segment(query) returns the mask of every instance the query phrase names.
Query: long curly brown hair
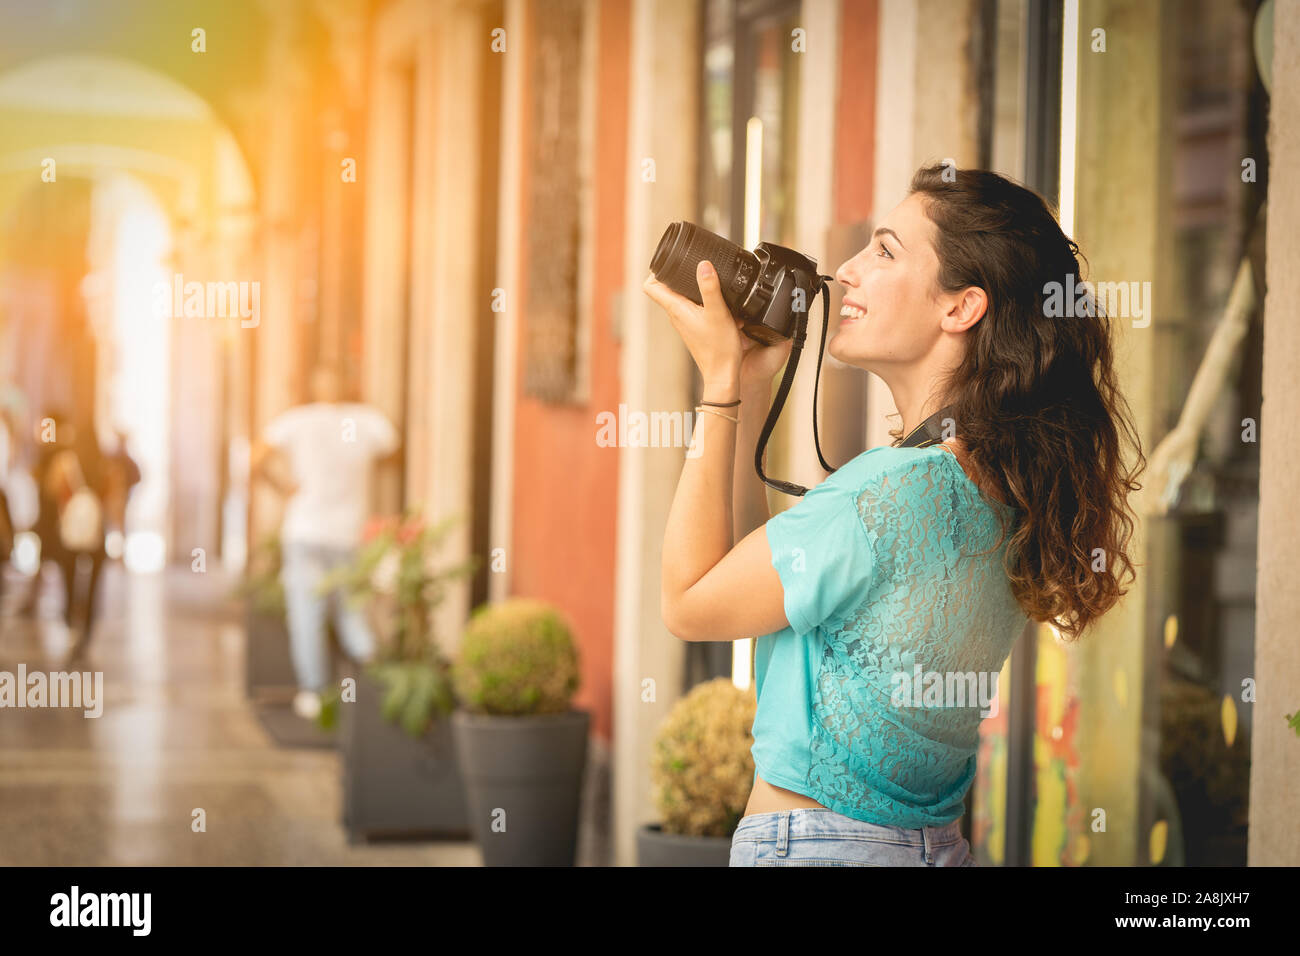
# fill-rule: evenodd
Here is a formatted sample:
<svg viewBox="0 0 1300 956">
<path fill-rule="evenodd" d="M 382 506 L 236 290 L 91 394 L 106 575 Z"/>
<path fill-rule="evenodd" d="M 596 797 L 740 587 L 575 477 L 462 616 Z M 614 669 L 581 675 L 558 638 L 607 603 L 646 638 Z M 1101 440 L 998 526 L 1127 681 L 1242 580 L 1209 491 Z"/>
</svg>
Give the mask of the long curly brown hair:
<svg viewBox="0 0 1300 956">
<path fill-rule="evenodd" d="M 946 293 L 977 286 L 988 294 L 987 314 L 967 333 L 969 345 L 963 360 L 941 385 L 972 469 L 1017 510 L 1005 559 L 1010 586 L 1019 604 L 1033 620 L 1052 623 L 1066 640 L 1073 640 L 1120 599 L 1136 576 L 1128 551 L 1136 519 L 1127 500 L 1146 464 L 1129 406 L 1120 391 L 1113 360 L 1112 325 L 1094 296 L 1088 294 L 1084 316 L 1055 317 L 1047 306 L 1050 283 L 1083 290 L 1079 246 L 1062 231 L 1049 205 L 1036 193 L 996 173 L 934 165 L 919 169 L 910 190 L 923 196 L 927 214 L 937 228 L 938 283 Z M 1125 442 L 1135 451 L 1131 464 L 1124 461 Z"/>
</svg>

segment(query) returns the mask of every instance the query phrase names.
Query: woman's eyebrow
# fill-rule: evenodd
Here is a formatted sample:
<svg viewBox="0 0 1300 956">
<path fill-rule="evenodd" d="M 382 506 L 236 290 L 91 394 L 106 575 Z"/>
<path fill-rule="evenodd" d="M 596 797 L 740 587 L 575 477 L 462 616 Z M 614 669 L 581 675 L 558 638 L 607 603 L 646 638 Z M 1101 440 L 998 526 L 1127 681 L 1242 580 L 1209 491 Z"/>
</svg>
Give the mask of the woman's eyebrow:
<svg viewBox="0 0 1300 956">
<path fill-rule="evenodd" d="M 879 227 L 874 230 L 872 237 L 873 239 L 882 234 L 888 234 L 905 250 L 907 249 L 895 231 L 887 227 Z"/>
</svg>

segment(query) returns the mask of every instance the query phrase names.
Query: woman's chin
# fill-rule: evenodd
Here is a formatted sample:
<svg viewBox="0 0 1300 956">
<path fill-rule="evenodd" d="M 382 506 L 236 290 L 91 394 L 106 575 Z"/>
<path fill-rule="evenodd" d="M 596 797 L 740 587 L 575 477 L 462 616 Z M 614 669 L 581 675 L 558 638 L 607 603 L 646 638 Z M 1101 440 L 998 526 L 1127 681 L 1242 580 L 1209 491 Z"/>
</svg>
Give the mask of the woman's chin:
<svg viewBox="0 0 1300 956">
<path fill-rule="evenodd" d="M 826 351 L 829 356 L 846 365 L 858 366 L 862 365 L 863 357 L 859 354 L 860 350 L 854 348 L 843 330 L 839 330 L 828 341 Z"/>
</svg>

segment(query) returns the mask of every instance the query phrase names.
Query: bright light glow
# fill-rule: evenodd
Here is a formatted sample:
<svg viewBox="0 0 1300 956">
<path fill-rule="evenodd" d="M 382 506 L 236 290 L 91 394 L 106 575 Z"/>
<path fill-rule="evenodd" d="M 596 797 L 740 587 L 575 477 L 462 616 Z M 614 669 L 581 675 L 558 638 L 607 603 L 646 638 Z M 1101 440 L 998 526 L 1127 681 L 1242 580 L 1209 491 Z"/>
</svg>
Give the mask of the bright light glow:
<svg viewBox="0 0 1300 956">
<path fill-rule="evenodd" d="M 132 532 L 126 537 L 125 554 L 125 563 L 128 570 L 134 573 L 151 573 L 160 571 L 164 568 L 166 559 L 166 544 L 162 535 L 154 532 L 142 532 Z"/>
<path fill-rule="evenodd" d="M 109 559 L 116 560 L 122 557 L 124 548 L 124 537 L 121 531 L 114 529 L 108 532 L 105 537 L 105 553 Z"/>
<path fill-rule="evenodd" d="M 123 429 L 130 436 L 130 453 L 140 467 L 141 479 L 132 492 L 126 516 L 127 539 L 122 548 L 130 566 L 132 539 L 136 533 L 148 533 L 164 541 L 169 525 L 171 354 L 171 321 L 157 317 L 154 310 L 155 288 L 173 284 L 173 271 L 162 264 L 172 245 L 170 222 L 155 196 L 143 183 L 126 174 L 102 177 L 92 196 L 93 225 L 89 248 L 94 280 L 88 282 L 88 306 L 102 321 L 106 338 L 111 339 L 113 361 L 100 370 L 107 380 L 105 421 Z M 151 545 L 136 544 L 137 559 L 151 565 Z M 101 433 L 106 448 L 117 440 Z"/>
<path fill-rule="evenodd" d="M 26 531 L 16 534 L 12 555 L 13 566 L 24 575 L 31 576 L 37 574 L 40 564 L 41 545 L 39 538 L 34 532 Z"/>
<path fill-rule="evenodd" d="M 760 206 L 762 186 L 763 123 L 758 117 L 750 117 L 746 127 L 746 154 L 743 246 L 751 250 L 760 240 Z"/>
<path fill-rule="evenodd" d="M 1065 0 L 1064 7 L 1061 98 L 1059 197 L 1060 225 L 1066 236 L 1073 238 L 1075 213 L 1075 183 L 1076 171 L 1078 83 L 1078 37 L 1079 21 L 1078 0 Z"/>
<path fill-rule="evenodd" d="M 733 642 L 732 682 L 739 690 L 746 690 L 750 687 L 751 667 L 751 653 L 752 639 L 741 639 Z"/>
</svg>

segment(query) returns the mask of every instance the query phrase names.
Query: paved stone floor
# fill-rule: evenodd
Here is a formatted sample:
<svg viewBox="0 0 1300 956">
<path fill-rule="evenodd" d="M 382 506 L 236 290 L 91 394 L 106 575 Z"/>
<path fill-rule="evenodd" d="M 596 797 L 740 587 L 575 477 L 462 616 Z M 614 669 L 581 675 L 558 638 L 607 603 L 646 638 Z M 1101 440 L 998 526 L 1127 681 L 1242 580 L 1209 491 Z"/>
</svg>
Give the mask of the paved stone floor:
<svg viewBox="0 0 1300 956">
<path fill-rule="evenodd" d="M 350 846 L 340 825 L 340 766 L 335 750 L 277 749 L 257 720 L 242 690 L 243 635 L 224 580 L 183 570 L 150 575 L 127 575 L 118 564 L 106 569 L 95 640 L 79 669 L 104 672 L 103 716 L 88 720 L 79 709 L 0 709 L 0 865 L 478 865 L 482 859 L 473 843 L 378 843 Z M 42 619 L 13 618 L 14 587 L 0 604 L 0 671 L 61 671 L 69 637 L 57 615 L 60 598 L 57 579 L 46 589 Z M 194 809 L 206 811 L 206 832 L 191 831 Z"/>
</svg>

